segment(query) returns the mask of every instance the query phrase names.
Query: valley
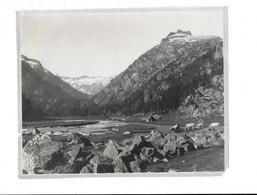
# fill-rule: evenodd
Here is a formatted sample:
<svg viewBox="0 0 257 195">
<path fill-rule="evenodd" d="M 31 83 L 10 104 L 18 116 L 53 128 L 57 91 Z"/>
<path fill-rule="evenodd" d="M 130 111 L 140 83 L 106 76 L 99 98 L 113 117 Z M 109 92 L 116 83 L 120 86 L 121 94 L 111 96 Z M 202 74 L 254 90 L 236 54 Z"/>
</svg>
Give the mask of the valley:
<svg viewBox="0 0 257 195">
<path fill-rule="evenodd" d="M 224 83 L 223 60 L 223 42 L 221 38 L 216 36 L 195 36 L 189 31 L 178 30 L 170 33 L 155 46 L 141 55 L 124 71 L 115 77 L 90 77 L 86 76 L 76 77 L 59 76 L 44 68 L 40 61 L 22 55 L 22 144 L 23 174 L 45 174 L 104 173 L 191 172 L 215 172 L 224 171 L 224 137 L 226 129 L 224 129 Z"/>
</svg>

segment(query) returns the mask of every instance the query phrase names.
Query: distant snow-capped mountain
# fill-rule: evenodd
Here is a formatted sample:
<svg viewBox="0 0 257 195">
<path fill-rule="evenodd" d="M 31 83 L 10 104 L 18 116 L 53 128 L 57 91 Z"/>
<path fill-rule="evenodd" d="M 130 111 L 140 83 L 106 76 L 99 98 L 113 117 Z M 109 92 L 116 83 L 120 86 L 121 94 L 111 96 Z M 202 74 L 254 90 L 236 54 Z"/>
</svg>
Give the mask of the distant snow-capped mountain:
<svg viewBox="0 0 257 195">
<path fill-rule="evenodd" d="M 87 76 L 73 77 L 59 76 L 61 79 L 68 83 L 73 87 L 78 90 L 82 92 L 90 95 L 94 95 L 101 91 L 104 87 L 108 85 L 111 79 L 113 79 L 113 77 L 89 77 Z"/>
</svg>

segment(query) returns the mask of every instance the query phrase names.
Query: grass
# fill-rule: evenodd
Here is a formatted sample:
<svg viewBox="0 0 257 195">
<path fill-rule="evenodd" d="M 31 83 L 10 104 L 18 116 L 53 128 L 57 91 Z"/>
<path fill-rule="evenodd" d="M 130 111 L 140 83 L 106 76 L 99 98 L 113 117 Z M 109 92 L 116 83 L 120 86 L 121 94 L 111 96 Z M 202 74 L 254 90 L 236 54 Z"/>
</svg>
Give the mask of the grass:
<svg viewBox="0 0 257 195">
<path fill-rule="evenodd" d="M 177 172 L 207 172 L 205 171 L 211 172 L 224 171 L 224 146 L 214 146 L 214 147 L 193 151 L 187 152 L 182 156 L 178 156 L 174 157 L 167 163 L 158 163 L 152 164 L 144 171 L 159 172 L 167 172 L 171 169 Z"/>
</svg>

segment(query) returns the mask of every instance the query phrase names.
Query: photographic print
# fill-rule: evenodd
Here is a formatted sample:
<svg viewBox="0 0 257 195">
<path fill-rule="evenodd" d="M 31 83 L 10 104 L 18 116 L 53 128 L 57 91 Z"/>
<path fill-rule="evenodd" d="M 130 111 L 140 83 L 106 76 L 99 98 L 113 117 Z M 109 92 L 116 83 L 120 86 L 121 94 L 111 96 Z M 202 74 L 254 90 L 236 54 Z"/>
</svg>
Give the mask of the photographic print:
<svg viewBox="0 0 257 195">
<path fill-rule="evenodd" d="M 129 175 L 161 173 L 173 175 L 179 173 L 217 173 L 225 171 L 226 146 L 228 127 L 225 120 L 228 112 L 226 107 L 227 95 L 226 82 L 227 8 L 205 8 L 141 9 L 107 10 L 21 11 L 17 13 L 18 57 L 21 134 L 19 167 L 22 176 L 42 174 L 47 175 L 58 174 L 62 175 L 73 174 L 86 176 L 91 175 Z"/>
</svg>

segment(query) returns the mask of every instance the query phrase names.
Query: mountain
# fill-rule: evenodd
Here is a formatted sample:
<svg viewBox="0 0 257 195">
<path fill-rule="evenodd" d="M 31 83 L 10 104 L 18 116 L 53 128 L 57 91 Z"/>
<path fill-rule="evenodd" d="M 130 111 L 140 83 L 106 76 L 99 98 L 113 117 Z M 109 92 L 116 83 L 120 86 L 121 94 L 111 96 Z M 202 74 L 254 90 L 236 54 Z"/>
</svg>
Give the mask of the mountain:
<svg viewBox="0 0 257 195">
<path fill-rule="evenodd" d="M 89 97 L 89 96 L 75 89 L 67 83 L 47 70 L 42 65 L 38 60 L 32 59 L 22 55 L 21 66 L 22 64 L 22 108 L 23 120 L 34 120 L 41 119 L 45 117 L 58 116 L 80 115 L 84 115 L 93 114 L 98 112 L 98 107 Z"/>
<path fill-rule="evenodd" d="M 132 63 L 125 71 L 121 73 L 115 78 L 101 91 L 95 95 L 95 102 L 101 106 L 108 113 L 118 113 L 129 114 L 141 112 L 158 111 L 166 109 L 178 109 L 189 95 L 194 93 L 200 87 L 207 87 L 213 77 L 219 75 L 223 75 L 223 42 L 220 37 L 212 36 L 193 36 L 190 31 L 183 31 L 179 30 L 176 32 L 171 32 L 166 38 L 162 39 L 160 44 L 147 51 Z"/>
<path fill-rule="evenodd" d="M 101 91 L 110 81 L 113 78 L 111 77 L 89 77 L 85 76 L 77 77 L 71 77 L 61 76 L 60 78 L 71 85 L 73 87 L 79 91 L 80 91 L 89 95 L 94 95 Z"/>
</svg>

